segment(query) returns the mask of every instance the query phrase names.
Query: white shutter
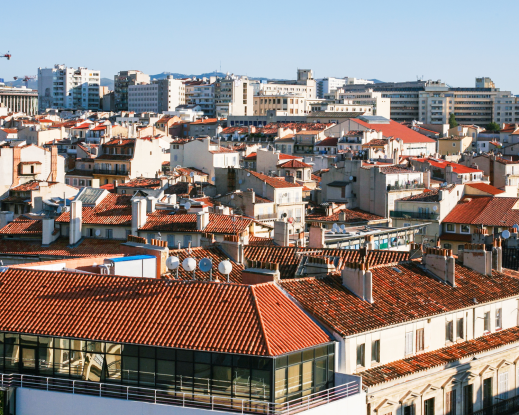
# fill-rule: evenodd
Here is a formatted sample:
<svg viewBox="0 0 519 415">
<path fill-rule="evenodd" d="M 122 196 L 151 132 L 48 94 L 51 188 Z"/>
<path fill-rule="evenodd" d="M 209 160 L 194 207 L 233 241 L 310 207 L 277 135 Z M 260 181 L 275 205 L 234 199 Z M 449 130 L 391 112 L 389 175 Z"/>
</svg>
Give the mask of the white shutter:
<svg viewBox="0 0 519 415">
<path fill-rule="evenodd" d="M 508 399 L 508 372 L 503 373 L 499 374 L 499 394 L 501 399 Z"/>
<path fill-rule="evenodd" d="M 414 353 L 413 352 L 413 332 L 409 332 L 407 333 L 406 334 L 405 353 L 406 355 Z"/>
</svg>

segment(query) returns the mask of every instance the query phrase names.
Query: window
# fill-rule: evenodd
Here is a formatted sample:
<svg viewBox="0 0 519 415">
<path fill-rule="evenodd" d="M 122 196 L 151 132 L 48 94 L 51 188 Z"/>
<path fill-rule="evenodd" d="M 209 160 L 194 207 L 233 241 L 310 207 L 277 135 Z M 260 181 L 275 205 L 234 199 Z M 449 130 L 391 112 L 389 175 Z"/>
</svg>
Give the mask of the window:
<svg viewBox="0 0 519 415">
<path fill-rule="evenodd" d="M 446 393 L 446 400 L 445 405 L 446 403 L 446 409 L 445 414 L 448 415 L 456 415 L 456 390 L 451 390 Z"/>
<path fill-rule="evenodd" d="M 468 225 L 461 225 L 461 233 L 470 233 L 470 229 Z"/>
<path fill-rule="evenodd" d="M 452 245 L 448 243 L 445 243 L 444 246 L 445 249 L 452 249 Z"/>
<path fill-rule="evenodd" d="M 416 351 L 423 351 L 424 349 L 424 330 L 423 328 L 421 329 L 417 329 L 416 332 Z"/>
<path fill-rule="evenodd" d="M 424 415 L 434 415 L 435 399 L 433 398 L 431 398 L 424 401 Z"/>
<path fill-rule="evenodd" d="M 113 237 L 113 229 L 106 229 L 105 235 L 107 239 L 112 239 Z"/>
<path fill-rule="evenodd" d="M 345 197 L 346 191 L 346 187 L 341 187 L 341 198 L 345 198 L 346 196 Z"/>
<path fill-rule="evenodd" d="M 485 408 L 491 406 L 492 406 L 493 397 L 492 384 L 492 377 L 483 380 L 483 407 Z"/>
<path fill-rule="evenodd" d="M 455 229 L 454 224 L 447 224 L 447 232 L 455 232 Z"/>
<path fill-rule="evenodd" d="M 364 367 L 365 365 L 365 344 L 359 344 L 361 345 L 357 345 L 357 366 L 361 366 Z"/>
<path fill-rule="evenodd" d="M 489 332 L 490 330 L 490 312 L 486 312 L 484 315 L 484 332 Z"/>
<path fill-rule="evenodd" d="M 372 362 L 376 362 L 379 363 L 380 361 L 380 340 L 376 340 L 372 342 L 372 354 L 371 358 Z"/>
<path fill-rule="evenodd" d="M 469 415 L 473 413 L 473 385 L 467 385 L 463 387 L 463 414 L 465 415 Z"/>
<path fill-rule="evenodd" d="M 413 353 L 413 332 L 408 332 L 406 333 L 405 346 L 405 355 L 408 355 Z"/>
<path fill-rule="evenodd" d="M 503 309 L 500 308 L 496 309 L 496 321 L 495 319 L 496 330 L 502 328 L 502 310 Z"/>
<path fill-rule="evenodd" d="M 500 373 L 498 378 L 499 384 L 499 391 L 498 391 L 500 398 L 500 400 L 507 400 L 508 398 L 508 372 L 503 372 L 505 373 Z"/>
<path fill-rule="evenodd" d="M 464 320 L 465 319 L 461 318 L 457 320 L 457 326 L 456 335 L 457 339 L 463 339 L 464 337 Z"/>
<path fill-rule="evenodd" d="M 446 324 L 446 331 L 445 335 L 446 341 L 450 341 L 450 342 L 454 341 L 453 330 L 453 321 L 448 321 Z"/>
</svg>

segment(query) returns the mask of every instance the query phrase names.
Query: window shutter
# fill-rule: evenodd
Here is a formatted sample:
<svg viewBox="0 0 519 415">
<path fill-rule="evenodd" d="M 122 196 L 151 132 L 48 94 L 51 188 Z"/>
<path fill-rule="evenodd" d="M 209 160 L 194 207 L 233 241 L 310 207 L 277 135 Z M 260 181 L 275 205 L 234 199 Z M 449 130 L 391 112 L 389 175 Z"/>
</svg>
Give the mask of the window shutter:
<svg viewBox="0 0 519 415">
<path fill-rule="evenodd" d="M 508 372 L 503 373 L 499 374 L 499 394 L 501 399 L 508 399 Z"/>
<path fill-rule="evenodd" d="M 405 353 L 406 355 L 414 353 L 413 352 L 413 334 L 412 332 L 408 332 L 407 334 L 406 332 L 406 338 Z"/>
</svg>

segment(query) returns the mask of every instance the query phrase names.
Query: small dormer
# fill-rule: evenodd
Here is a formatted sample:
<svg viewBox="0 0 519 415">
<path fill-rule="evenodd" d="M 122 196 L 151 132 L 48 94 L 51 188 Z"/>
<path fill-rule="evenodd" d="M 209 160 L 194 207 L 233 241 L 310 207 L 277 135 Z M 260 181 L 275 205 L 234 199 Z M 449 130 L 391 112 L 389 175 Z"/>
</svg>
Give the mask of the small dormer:
<svg viewBox="0 0 519 415">
<path fill-rule="evenodd" d="M 32 161 L 28 162 L 21 162 L 19 165 L 19 175 L 28 176 L 36 175 L 41 173 L 41 167 L 42 163 L 38 161 Z"/>
</svg>

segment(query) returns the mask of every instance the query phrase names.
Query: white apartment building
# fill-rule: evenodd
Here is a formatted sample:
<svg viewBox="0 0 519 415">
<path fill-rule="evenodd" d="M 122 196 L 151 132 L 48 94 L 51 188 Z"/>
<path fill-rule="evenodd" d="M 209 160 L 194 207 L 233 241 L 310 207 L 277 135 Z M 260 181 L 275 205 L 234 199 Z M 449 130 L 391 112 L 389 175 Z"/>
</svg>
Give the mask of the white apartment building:
<svg viewBox="0 0 519 415">
<path fill-rule="evenodd" d="M 512 94 L 511 92 L 507 91 L 499 91 L 494 98 L 493 113 L 493 118 L 495 122 L 499 124 L 506 123 L 515 123 L 519 121 L 519 99 Z"/>
<path fill-rule="evenodd" d="M 317 80 L 317 96 L 323 99 L 325 94 L 331 93 L 345 85 L 361 85 L 374 84 L 374 82 L 369 80 L 351 77 L 339 78 L 330 77 Z"/>
<path fill-rule="evenodd" d="M 99 93 L 100 81 L 100 71 L 81 67 L 76 69 L 72 68 L 68 68 L 64 65 L 56 65 L 52 68 L 38 68 L 38 88 L 39 110 L 43 111 L 49 108 L 56 109 L 73 109 L 96 110 L 100 110 L 100 97 Z"/>
<path fill-rule="evenodd" d="M 308 69 L 298 69 L 297 74 L 297 80 L 279 81 L 264 83 L 259 83 L 259 94 L 268 95 L 285 95 L 289 94 L 302 95 L 309 99 L 315 99 L 317 95 L 316 92 L 316 82 L 313 78 L 313 71 Z"/>
<path fill-rule="evenodd" d="M 210 118 L 215 118 L 215 87 L 214 83 L 205 83 L 202 81 L 187 81 L 185 84 L 185 101 L 187 105 L 195 105 L 200 106 L 201 111 L 203 111 L 204 115 Z"/>
<path fill-rule="evenodd" d="M 160 113 L 168 111 L 174 111 L 177 106 L 185 104 L 185 86 L 182 80 L 175 79 L 170 74 L 166 79 L 155 80 L 150 84 L 128 85 L 128 105 L 129 111 L 142 112 L 151 112 Z"/>
<path fill-rule="evenodd" d="M 390 119 L 391 113 L 391 98 L 383 97 L 381 92 L 376 92 L 371 88 L 367 89 L 364 91 L 348 91 L 344 88 L 340 88 L 323 96 L 325 99 L 340 103 L 341 102 L 346 102 L 357 105 L 364 106 L 370 106 L 373 110 L 373 115 L 378 115 Z"/>
<path fill-rule="evenodd" d="M 237 76 L 229 73 L 225 78 L 217 80 L 215 84 L 215 114 L 217 118 L 226 118 L 230 115 L 243 116 L 253 116 L 253 88 L 247 76 Z"/>
</svg>

